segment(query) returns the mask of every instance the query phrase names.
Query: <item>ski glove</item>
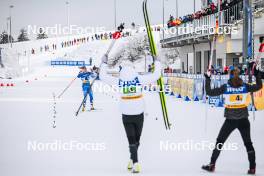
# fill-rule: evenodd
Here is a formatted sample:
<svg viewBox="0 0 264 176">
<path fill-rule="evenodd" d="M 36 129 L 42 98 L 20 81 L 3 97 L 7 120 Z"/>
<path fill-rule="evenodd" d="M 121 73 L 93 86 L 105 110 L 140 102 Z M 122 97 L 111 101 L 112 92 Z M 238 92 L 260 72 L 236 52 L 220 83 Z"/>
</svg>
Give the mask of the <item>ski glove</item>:
<svg viewBox="0 0 264 176">
<path fill-rule="evenodd" d="M 210 79 L 211 75 L 211 72 L 209 70 L 205 73 L 204 74 L 204 75 L 206 79 Z"/>
<path fill-rule="evenodd" d="M 252 66 L 254 67 L 253 72 L 254 76 L 257 77 L 259 75 L 260 71 L 259 72 L 259 67 L 257 67 L 257 65 Z"/>
</svg>

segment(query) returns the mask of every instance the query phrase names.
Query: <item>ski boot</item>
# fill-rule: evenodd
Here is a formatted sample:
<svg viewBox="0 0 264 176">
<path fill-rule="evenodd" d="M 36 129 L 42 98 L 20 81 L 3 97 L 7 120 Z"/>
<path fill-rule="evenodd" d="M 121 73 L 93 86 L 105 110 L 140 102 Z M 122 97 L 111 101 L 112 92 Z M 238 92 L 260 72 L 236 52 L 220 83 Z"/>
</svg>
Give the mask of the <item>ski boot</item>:
<svg viewBox="0 0 264 176">
<path fill-rule="evenodd" d="M 127 167 L 128 171 L 131 171 L 133 168 L 133 162 L 134 161 L 130 160 Z"/>
<path fill-rule="evenodd" d="M 256 169 L 254 167 L 253 169 L 249 169 L 248 171 L 248 175 L 255 175 L 256 173 Z"/>
<path fill-rule="evenodd" d="M 215 164 L 210 164 L 206 165 L 204 165 L 203 164 L 202 169 L 209 172 L 214 172 L 215 170 Z"/>
<path fill-rule="evenodd" d="M 141 167 L 139 163 L 134 163 L 132 171 L 132 173 L 140 173 L 141 171 Z"/>
<path fill-rule="evenodd" d="M 90 108 L 91 112 L 93 110 L 95 110 L 95 109 L 92 103 L 91 104 L 91 110 Z"/>
<path fill-rule="evenodd" d="M 86 105 L 84 104 L 83 103 L 82 112 L 85 112 L 85 109 Z"/>
</svg>

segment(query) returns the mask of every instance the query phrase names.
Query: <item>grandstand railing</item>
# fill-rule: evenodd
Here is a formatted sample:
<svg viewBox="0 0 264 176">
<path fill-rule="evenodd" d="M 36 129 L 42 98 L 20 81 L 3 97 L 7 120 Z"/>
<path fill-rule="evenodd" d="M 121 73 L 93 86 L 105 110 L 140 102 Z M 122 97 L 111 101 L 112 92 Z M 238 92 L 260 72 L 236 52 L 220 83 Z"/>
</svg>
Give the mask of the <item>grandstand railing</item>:
<svg viewBox="0 0 264 176">
<path fill-rule="evenodd" d="M 164 41 L 162 42 L 169 42 L 176 39 L 178 41 L 192 39 L 200 37 L 208 36 L 212 34 L 212 30 L 216 30 L 215 29 L 217 25 L 217 18 L 219 27 L 233 26 L 234 25 L 243 20 L 243 2 L 240 2 L 235 5 L 225 10 L 210 15 L 204 16 L 198 19 L 194 19 L 194 20 L 190 22 L 184 23 L 178 26 L 165 29 Z M 258 0 L 254 2 L 253 10 L 257 11 L 264 8 L 264 1 L 262 0 Z M 163 39 L 162 35 L 160 39 Z"/>
</svg>

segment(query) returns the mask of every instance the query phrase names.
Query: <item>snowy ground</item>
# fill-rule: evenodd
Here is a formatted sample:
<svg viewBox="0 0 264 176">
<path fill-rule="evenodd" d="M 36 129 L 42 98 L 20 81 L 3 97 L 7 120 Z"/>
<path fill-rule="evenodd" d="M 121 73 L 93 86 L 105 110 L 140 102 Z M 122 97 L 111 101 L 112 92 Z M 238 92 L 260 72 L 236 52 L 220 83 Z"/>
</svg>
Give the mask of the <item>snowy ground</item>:
<svg viewBox="0 0 264 176">
<path fill-rule="evenodd" d="M 12 80 L 16 87 L 0 87 L 0 137 L 1 141 L 0 160 L 0 175 L 7 176 L 16 176 L 20 175 L 27 176 L 91 176 L 98 175 L 117 176 L 131 175 L 126 169 L 128 158 L 128 146 L 117 104 L 116 97 L 106 93 L 95 93 L 95 106 L 98 110 L 94 112 L 83 112 L 76 118 L 74 114 L 82 98 L 80 80 L 76 81 L 73 85 L 57 103 L 56 128 L 52 128 L 53 116 L 53 107 L 52 92 L 56 92 L 57 96 L 77 73 L 77 68 L 46 68 L 31 76 Z M 159 144 L 169 142 L 173 149 L 173 144 L 191 142 L 196 143 L 207 141 L 214 143 L 219 130 L 224 120 L 223 115 L 223 109 L 208 108 L 207 129 L 205 129 L 205 105 L 201 103 L 184 102 L 173 97 L 168 97 L 167 101 L 172 127 L 170 131 L 165 131 L 162 119 L 157 93 L 146 93 L 146 108 L 145 121 L 139 154 L 139 158 L 142 165 L 142 175 L 146 176 L 177 175 L 208 175 L 200 169 L 201 165 L 208 163 L 211 153 L 208 148 L 204 151 L 194 150 L 172 150 L 166 151 L 161 149 Z M 230 137 L 228 143 L 238 143 L 238 151 L 224 151 L 218 161 L 215 175 L 220 176 L 230 175 L 235 176 L 247 175 L 245 173 L 248 168 L 247 156 L 239 132 L 235 131 Z M 76 141 L 83 143 L 97 143 L 99 151 L 79 151 L 75 148 L 71 151 L 33 151 L 28 149 L 28 142 L 35 141 L 42 143 L 47 143 L 57 141 L 65 142 Z M 264 112 L 258 112 L 254 122 L 251 116 L 252 136 L 257 155 L 257 175 L 264 175 L 264 143 L 263 139 L 264 129 Z M 11 80 L 1 81 L 10 84 Z M 24 82 L 29 79 L 29 83 Z"/>
</svg>

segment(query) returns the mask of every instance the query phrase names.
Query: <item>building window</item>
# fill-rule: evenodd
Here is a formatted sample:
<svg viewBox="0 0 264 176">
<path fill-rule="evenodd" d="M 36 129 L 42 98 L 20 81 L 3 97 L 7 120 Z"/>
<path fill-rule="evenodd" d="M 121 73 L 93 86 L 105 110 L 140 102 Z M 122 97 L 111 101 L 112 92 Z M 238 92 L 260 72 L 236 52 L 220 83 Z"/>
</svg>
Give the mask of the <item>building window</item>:
<svg viewBox="0 0 264 176">
<path fill-rule="evenodd" d="M 182 73 L 186 72 L 185 71 L 184 66 L 184 62 L 182 62 Z"/>
<path fill-rule="evenodd" d="M 222 68 L 222 60 L 223 59 L 219 58 L 217 60 L 217 67 Z"/>
<path fill-rule="evenodd" d="M 233 58 L 233 66 L 239 66 L 239 58 Z"/>
</svg>

